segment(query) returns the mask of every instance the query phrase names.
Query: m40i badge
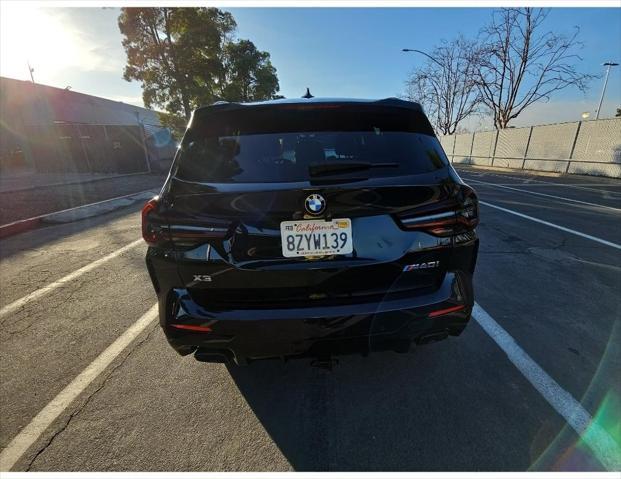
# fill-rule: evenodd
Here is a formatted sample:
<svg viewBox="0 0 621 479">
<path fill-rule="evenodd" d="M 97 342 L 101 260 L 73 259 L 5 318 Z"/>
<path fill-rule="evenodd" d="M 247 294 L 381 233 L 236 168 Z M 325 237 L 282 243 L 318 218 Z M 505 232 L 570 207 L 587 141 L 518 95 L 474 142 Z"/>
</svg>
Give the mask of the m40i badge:
<svg viewBox="0 0 621 479">
<path fill-rule="evenodd" d="M 440 262 L 438 261 L 429 261 L 431 262 L 426 262 L 413 264 L 404 266 L 403 271 L 404 272 L 412 271 L 414 270 L 429 269 L 438 267 Z"/>
</svg>

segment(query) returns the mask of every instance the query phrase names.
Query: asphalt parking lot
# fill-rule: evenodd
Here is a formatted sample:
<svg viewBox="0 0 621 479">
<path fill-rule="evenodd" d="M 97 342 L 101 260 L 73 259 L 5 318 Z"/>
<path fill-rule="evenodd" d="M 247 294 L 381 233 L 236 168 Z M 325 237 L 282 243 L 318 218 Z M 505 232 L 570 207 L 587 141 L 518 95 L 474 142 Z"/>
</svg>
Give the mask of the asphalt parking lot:
<svg viewBox="0 0 621 479">
<path fill-rule="evenodd" d="M 308 471 L 387 470 L 620 470 L 621 462 L 621 181 L 596 177 L 554 176 L 460 168 L 460 175 L 477 190 L 481 201 L 480 250 L 475 279 L 475 316 L 462 336 L 418 348 L 409 354 L 377 353 L 368 357 L 344 357 L 332 372 L 310 367 L 310 361 L 263 361 L 239 368 L 199 363 L 191 357 L 181 358 L 165 343 L 154 313 L 155 296 L 144 265 L 145 246 L 140 240 L 139 205 L 79 221 L 29 231 L 0 241 L 0 467 L 17 471 L 226 470 Z"/>
</svg>

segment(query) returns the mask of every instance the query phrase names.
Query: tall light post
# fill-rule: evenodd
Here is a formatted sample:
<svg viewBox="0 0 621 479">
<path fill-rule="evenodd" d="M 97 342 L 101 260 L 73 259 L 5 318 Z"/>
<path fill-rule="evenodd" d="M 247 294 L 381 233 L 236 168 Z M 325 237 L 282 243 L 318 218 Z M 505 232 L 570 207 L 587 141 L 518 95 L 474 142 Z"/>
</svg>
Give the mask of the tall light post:
<svg viewBox="0 0 621 479">
<path fill-rule="evenodd" d="M 402 52 L 414 52 L 419 53 L 425 56 L 437 64 L 441 67 L 443 67 L 443 66 L 440 62 L 430 55 L 423 51 L 415 49 L 404 48 L 403 47 Z"/>
<path fill-rule="evenodd" d="M 611 67 L 620 65 L 618 64 L 620 63 L 610 62 L 606 62 L 601 65 L 607 67 L 606 71 L 605 80 L 602 92 L 597 110 L 596 117 L 595 119 L 598 120 L 600 115 L 601 108 L 602 106 L 605 93 L 607 86 L 610 71 Z"/>
</svg>

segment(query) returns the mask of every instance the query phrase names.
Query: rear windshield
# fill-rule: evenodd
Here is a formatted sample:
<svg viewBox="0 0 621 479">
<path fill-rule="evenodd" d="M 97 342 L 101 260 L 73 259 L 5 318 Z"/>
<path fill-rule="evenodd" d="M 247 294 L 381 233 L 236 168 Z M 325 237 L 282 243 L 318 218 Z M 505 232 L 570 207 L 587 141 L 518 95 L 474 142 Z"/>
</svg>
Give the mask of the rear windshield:
<svg viewBox="0 0 621 479">
<path fill-rule="evenodd" d="M 205 182 L 287 182 L 312 180 L 318 166 L 323 169 L 322 177 L 375 177 L 398 176 L 430 172 L 445 167 L 449 162 L 423 114 L 411 110 L 394 108 L 354 109 L 323 108 L 318 110 L 280 110 L 219 112 L 195 122 L 185 136 L 175 169 L 175 176 L 183 180 Z M 353 165 L 355 173 L 347 171 Z"/>
</svg>

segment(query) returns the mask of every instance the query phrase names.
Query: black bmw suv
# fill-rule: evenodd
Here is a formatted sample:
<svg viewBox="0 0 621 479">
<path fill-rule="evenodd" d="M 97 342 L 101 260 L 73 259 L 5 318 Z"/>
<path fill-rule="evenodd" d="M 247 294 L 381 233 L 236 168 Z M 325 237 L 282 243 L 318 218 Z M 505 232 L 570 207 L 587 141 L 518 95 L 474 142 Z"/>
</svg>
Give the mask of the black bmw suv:
<svg viewBox="0 0 621 479">
<path fill-rule="evenodd" d="M 146 204 L 142 212 L 142 234 L 149 246 L 145 261 L 159 300 L 160 323 L 171 346 L 182 355 L 193 354 L 200 361 L 244 363 L 263 358 L 310 357 L 328 361 L 333 355 L 388 350 L 403 352 L 415 345 L 459 335 L 468 322 L 474 302 L 472 280 L 478 249 L 478 201 L 474 190 L 462 182 L 450 164 L 419 104 L 398 99 L 366 100 L 308 98 L 243 104 L 221 102 L 195 110 L 161 193 Z"/>
</svg>

